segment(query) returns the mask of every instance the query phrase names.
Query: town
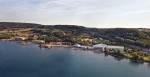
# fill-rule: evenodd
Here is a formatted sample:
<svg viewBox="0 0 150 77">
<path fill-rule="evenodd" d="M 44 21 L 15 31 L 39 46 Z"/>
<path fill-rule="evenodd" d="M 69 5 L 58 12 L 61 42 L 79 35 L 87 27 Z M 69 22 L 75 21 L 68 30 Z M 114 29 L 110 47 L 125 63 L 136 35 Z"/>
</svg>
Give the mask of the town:
<svg viewBox="0 0 150 77">
<path fill-rule="evenodd" d="M 150 77 L 150 0 L 0 0 L 0 77 Z"/>
<path fill-rule="evenodd" d="M 0 23 L 0 39 L 2 40 L 19 41 L 23 42 L 23 44 L 33 43 L 38 44 L 40 48 L 44 48 L 61 47 L 72 47 L 81 49 L 86 50 L 91 50 L 94 52 L 98 53 L 102 52 L 107 55 L 111 55 L 116 57 L 120 57 L 129 59 L 133 61 L 142 63 L 145 62 L 149 63 L 150 61 L 150 48 L 149 50 L 150 45 L 149 41 L 150 37 L 148 33 L 149 33 L 150 30 L 148 29 L 106 29 L 88 28 L 80 26 L 68 25 L 60 25 L 48 26 L 36 24 L 20 23 Z M 19 27 L 16 25 L 20 25 Z"/>
<path fill-rule="evenodd" d="M 131 60 L 135 62 L 141 63 L 145 62 L 149 63 L 150 61 L 150 57 L 148 53 L 140 52 L 136 51 L 132 52 L 134 51 L 131 49 L 127 49 L 123 46 L 117 46 L 113 45 L 101 44 L 90 45 L 86 46 L 87 45 L 82 45 L 75 43 L 77 44 L 73 44 L 70 42 L 47 42 L 44 40 L 38 40 L 38 36 L 34 35 L 32 38 L 32 41 L 30 36 L 30 38 L 24 37 L 17 37 L 10 39 L 0 39 L 2 40 L 22 42 L 20 43 L 25 44 L 31 43 L 38 44 L 40 48 L 44 48 L 49 49 L 53 47 L 70 47 L 86 50 L 91 50 L 96 53 L 101 53 L 101 52 L 107 55 L 111 55 L 115 57 L 122 58 L 130 59 Z M 87 38 L 81 39 L 81 41 L 88 41 L 92 42 L 94 40 L 89 38 L 85 37 Z"/>
</svg>

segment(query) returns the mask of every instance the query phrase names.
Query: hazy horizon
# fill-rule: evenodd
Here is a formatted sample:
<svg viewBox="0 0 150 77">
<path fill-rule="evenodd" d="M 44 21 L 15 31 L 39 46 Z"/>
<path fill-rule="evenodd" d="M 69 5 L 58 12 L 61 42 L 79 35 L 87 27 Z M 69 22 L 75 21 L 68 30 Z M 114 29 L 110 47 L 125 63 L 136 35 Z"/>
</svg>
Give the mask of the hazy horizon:
<svg viewBox="0 0 150 77">
<path fill-rule="evenodd" d="M 0 0 L 0 22 L 17 22 L 34 23 L 46 25 L 76 25 L 88 27 L 97 28 L 150 28 L 150 21 L 149 23 L 150 17 L 150 0 L 124 0 L 125 1 L 121 0 L 21 0 Z"/>
<path fill-rule="evenodd" d="M 132 29 L 136 28 L 135 29 L 141 28 L 146 29 L 150 29 L 150 28 L 138 27 L 98 27 L 90 26 L 82 25 L 70 24 L 43 24 L 37 23 L 25 22 L 3 22 L 6 23 L 22 23 L 35 24 L 43 25 L 48 26 L 61 25 L 69 25 L 78 26 L 82 26 L 88 28 L 96 28 L 103 29 L 107 28 L 105 29 L 109 28 L 107 29 L 116 28 L 131 28 L 129 29 L 134 28 Z M 2 22 L 0 22 L 0 23 L 4 23 Z"/>
</svg>

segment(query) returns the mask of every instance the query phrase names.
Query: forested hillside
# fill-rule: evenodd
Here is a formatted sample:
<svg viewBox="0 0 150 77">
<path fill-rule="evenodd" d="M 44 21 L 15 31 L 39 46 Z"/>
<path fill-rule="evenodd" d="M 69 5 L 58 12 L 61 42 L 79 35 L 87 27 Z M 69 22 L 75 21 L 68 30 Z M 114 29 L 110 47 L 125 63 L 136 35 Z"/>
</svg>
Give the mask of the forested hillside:
<svg viewBox="0 0 150 77">
<path fill-rule="evenodd" d="M 82 37 L 87 36 L 93 38 L 101 38 L 107 40 L 109 40 L 111 43 L 123 45 L 133 45 L 143 47 L 149 48 L 150 46 L 150 30 L 148 29 L 135 29 L 129 28 L 131 29 L 127 28 L 111 28 L 107 29 L 93 28 L 87 28 L 82 26 L 70 25 L 44 25 L 28 23 L 21 23 L 5 22 L 0 22 L 0 27 L 1 31 L 3 29 L 22 28 L 33 28 L 33 32 L 35 33 L 39 33 L 44 34 L 50 36 L 55 36 L 55 37 L 60 39 L 64 38 L 65 40 L 70 39 L 74 37 Z M 66 35 L 63 35 L 62 32 L 66 33 Z M 44 30 L 45 28 L 46 30 L 46 31 Z"/>
</svg>

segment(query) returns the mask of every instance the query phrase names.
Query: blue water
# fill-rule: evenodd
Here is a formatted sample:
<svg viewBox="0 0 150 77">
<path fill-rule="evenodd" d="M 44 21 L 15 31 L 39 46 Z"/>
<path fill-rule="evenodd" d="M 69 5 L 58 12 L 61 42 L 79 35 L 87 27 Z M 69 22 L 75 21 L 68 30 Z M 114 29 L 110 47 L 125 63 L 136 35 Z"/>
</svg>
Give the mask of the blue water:
<svg viewBox="0 0 150 77">
<path fill-rule="evenodd" d="M 57 48 L 45 49 L 41 49 L 35 45 L 34 44 L 28 45 L 22 45 L 18 43 L 12 42 L 0 42 L 0 77 L 150 77 L 150 65 L 146 64 L 140 64 L 134 63 L 128 60 L 124 59 L 120 59 L 109 56 L 105 56 L 104 54 L 100 53 L 92 53 L 91 51 L 75 50 L 71 49 L 73 48 Z"/>
</svg>

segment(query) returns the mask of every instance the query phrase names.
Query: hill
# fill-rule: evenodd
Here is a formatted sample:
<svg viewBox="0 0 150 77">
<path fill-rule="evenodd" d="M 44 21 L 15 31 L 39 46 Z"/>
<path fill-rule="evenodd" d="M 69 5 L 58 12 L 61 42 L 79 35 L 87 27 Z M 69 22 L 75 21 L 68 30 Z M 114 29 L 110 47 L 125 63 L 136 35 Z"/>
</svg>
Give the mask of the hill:
<svg viewBox="0 0 150 77">
<path fill-rule="evenodd" d="M 70 25 L 43 25 L 39 24 L 25 23 L 6 22 L 0 22 L 0 27 L 1 31 L 3 29 L 24 28 L 24 29 L 28 28 L 32 28 L 33 33 L 37 33 L 46 35 L 50 37 L 50 36 L 54 36 L 59 39 L 63 39 L 64 38 L 66 40 L 71 41 L 73 40 L 67 40 L 69 39 L 83 37 L 88 37 L 86 36 L 93 38 L 102 38 L 104 40 L 109 40 L 109 43 L 113 44 L 126 45 L 132 45 L 142 47 L 149 48 L 150 46 L 150 29 L 146 29 L 130 28 L 111 28 L 107 29 L 93 28 L 87 28 L 82 26 Z M 61 34 L 64 33 L 65 33 L 65 35 Z"/>
</svg>

